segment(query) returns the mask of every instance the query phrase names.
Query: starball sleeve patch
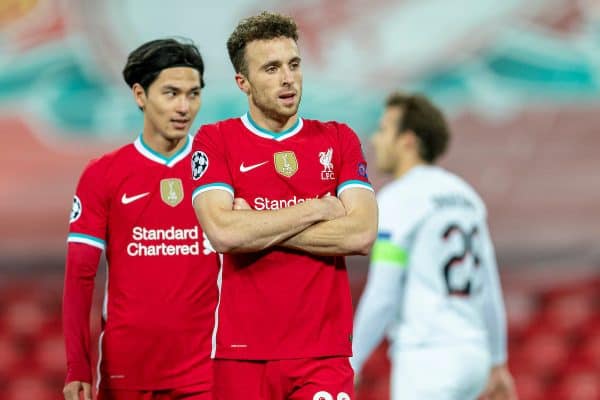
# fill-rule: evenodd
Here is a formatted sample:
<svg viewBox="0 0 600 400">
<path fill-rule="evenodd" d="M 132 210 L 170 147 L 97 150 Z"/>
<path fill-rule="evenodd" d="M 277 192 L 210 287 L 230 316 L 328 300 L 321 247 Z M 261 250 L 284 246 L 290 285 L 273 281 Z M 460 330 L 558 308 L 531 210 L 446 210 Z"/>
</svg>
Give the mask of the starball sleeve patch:
<svg viewBox="0 0 600 400">
<path fill-rule="evenodd" d="M 209 164 L 209 160 L 207 155 L 202 151 L 197 151 L 193 153 L 191 160 L 192 174 L 192 179 L 196 180 L 200 179 L 204 174 L 208 168 Z"/>
<path fill-rule="evenodd" d="M 72 223 L 78 220 L 82 213 L 82 205 L 81 201 L 78 196 L 75 195 L 73 199 L 72 208 L 70 215 L 70 219 L 69 223 Z"/>
</svg>

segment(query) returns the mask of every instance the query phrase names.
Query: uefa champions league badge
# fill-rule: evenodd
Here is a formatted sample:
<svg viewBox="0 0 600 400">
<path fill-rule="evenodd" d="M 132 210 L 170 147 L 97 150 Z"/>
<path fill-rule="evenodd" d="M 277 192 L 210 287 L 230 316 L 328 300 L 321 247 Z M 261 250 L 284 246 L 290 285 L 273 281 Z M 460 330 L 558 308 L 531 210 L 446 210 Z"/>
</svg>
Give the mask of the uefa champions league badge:
<svg viewBox="0 0 600 400">
<path fill-rule="evenodd" d="M 72 208 L 70 215 L 70 219 L 69 223 L 72 223 L 79 219 L 82 213 L 82 204 L 79 198 L 75 195 L 73 199 Z"/>
<path fill-rule="evenodd" d="M 361 161 L 358 165 L 358 175 L 365 178 L 368 178 L 367 170 L 367 166 L 366 163 L 362 162 Z"/>
<path fill-rule="evenodd" d="M 196 151 L 192 156 L 191 160 L 192 172 L 192 176 L 194 180 L 198 180 L 203 176 L 207 169 L 209 164 L 209 161 L 207 156 L 204 152 L 200 151 Z"/>
</svg>

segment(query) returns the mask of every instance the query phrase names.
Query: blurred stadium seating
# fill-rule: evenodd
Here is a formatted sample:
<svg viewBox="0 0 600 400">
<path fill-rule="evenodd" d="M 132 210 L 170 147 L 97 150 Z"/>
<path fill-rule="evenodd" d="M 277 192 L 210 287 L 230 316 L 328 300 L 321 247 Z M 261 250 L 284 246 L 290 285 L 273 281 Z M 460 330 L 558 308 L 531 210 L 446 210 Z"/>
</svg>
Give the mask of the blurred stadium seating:
<svg viewBox="0 0 600 400">
<path fill-rule="evenodd" d="M 540 288 L 511 287 L 510 277 L 502 277 L 508 284 L 505 291 L 509 320 L 509 365 L 514 374 L 519 396 L 523 400 L 600 400 L 600 279 L 579 279 Z M 58 399 L 65 374 L 65 359 L 60 320 L 60 295 L 62 283 L 59 275 L 50 275 L 38 280 L 4 277 L 0 286 L 0 387 L 4 387 L 2 398 L 7 400 Z M 356 396 L 357 400 L 385 400 L 389 398 L 389 363 L 386 352 L 387 344 L 383 343 L 367 362 Z M 97 289 L 91 321 L 94 344 L 99 334 L 100 293 Z M 365 276 L 352 266 L 351 270 L 353 295 L 356 302 L 363 288 Z M 528 310 L 525 317 L 522 312 L 524 308 Z M 101 273 L 97 279 L 104 279 Z"/>
<path fill-rule="evenodd" d="M 1 398 L 8 400 L 56 399 L 62 398 L 61 394 L 66 371 L 66 364 L 61 322 L 62 277 L 58 272 L 39 274 L 36 279 L 12 275 L 1 275 L 0 284 L 0 388 L 3 388 Z M 101 295 L 99 289 L 95 295 L 95 302 L 91 324 L 93 339 L 97 340 L 99 333 L 100 312 L 98 306 Z M 95 359 L 97 352 L 94 345 L 92 351 Z M 98 279 L 104 279 L 100 275 Z"/>
</svg>

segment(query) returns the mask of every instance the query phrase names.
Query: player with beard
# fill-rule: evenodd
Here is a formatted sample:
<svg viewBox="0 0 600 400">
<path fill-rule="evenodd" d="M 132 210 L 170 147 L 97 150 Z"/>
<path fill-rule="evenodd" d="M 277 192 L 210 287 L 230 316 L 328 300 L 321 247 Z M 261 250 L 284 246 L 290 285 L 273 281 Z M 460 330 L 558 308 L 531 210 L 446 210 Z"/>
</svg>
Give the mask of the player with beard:
<svg viewBox="0 0 600 400">
<path fill-rule="evenodd" d="M 199 219 L 216 250 L 224 253 L 220 284 L 220 295 L 213 353 L 215 359 L 215 394 L 217 399 L 258 399 L 347 400 L 353 397 L 353 372 L 348 360 L 351 353 L 352 327 L 352 306 L 344 255 L 368 253 L 377 231 L 377 208 L 358 137 L 348 126 L 335 122 L 323 122 L 299 117 L 298 109 L 302 93 L 302 73 L 296 25 L 292 18 L 265 12 L 241 21 L 230 36 L 227 45 L 238 88 L 247 96 L 249 110 L 245 115 L 202 127 L 196 136 L 193 155 L 194 205 Z"/>
</svg>

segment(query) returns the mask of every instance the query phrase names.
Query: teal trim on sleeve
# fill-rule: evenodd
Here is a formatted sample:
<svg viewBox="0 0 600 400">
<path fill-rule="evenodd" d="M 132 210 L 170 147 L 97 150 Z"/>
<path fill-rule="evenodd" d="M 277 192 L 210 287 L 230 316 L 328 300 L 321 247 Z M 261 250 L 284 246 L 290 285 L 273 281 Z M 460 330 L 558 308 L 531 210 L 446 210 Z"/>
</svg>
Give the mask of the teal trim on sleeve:
<svg viewBox="0 0 600 400">
<path fill-rule="evenodd" d="M 99 238 L 90 235 L 78 233 L 69 233 L 68 236 L 67 240 L 72 239 L 76 239 L 74 240 L 81 239 L 88 240 L 98 244 L 104 247 L 105 245 L 105 241 Z"/>
<path fill-rule="evenodd" d="M 192 194 L 192 198 L 196 197 L 196 195 L 202 192 L 209 190 L 216 189 L 225 190 L 229 192 L 233 195 L 234 194 L 234 190 L 232 186 L 228 184 L 218 182 L 220 183 L 213 183 L 200 186 L 195 189 Z"/>
<path fill-rule="evenodd" d="M 348 180 L 339 185 L 337 189 L 337 195 L 339 195 L 344 189 L 352 187 L 360 187 L 373 191 L 373 189 L 370 183 L 358 180 Z"/>
</svg>

